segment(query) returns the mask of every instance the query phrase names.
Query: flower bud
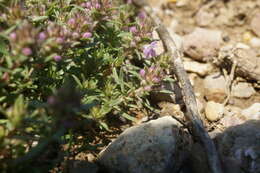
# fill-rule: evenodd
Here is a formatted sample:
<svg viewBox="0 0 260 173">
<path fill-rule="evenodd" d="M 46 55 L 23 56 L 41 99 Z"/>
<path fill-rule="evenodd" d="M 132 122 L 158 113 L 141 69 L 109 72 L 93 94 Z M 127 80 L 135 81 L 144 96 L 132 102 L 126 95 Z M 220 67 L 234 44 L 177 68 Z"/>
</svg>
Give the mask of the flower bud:
<svg viewBox="0 0 260 173">
<path fill-rule="evenodd" d="M 53 57 L 56 62 L 58 62 L 63 58 L 59 55 L 56 55 Z"/>
<path fill-rule="evenodd" d="M 38 40 L 40 41 L 44 41 L 47 37 L 45 33 L 44 32 L 40 32 L 38 36 Z"/>
<path fill-rule="evenodd" d="M 10 38 L 13 40 L 15 40 L 17 38 L 17 34 L 14 32 L 10 34 Z"/>
<path fill-rule="evenodd" d="M 144 69 L 141 69 L 139 72 L 140 76 L 143 77 L 145 76 L 146 72 Z"/>
<path fill-rule="evenodd" d="M 101 8 L 101 6 L 98 2 L 97 4 L 96 2 L 95 7 L 97 9 Z"/>
<path fill-rule="evenodd" d="M 136 33 L 137 31 L 137 30 L 136 26 L 133 26 L 129 28 L 129 31 L 132 33 Z"/>
<path fill-rule="evenodd" d="M 22 53 L 26 56 L 28 56 L 32 54 L 32 50 L 28 47 L 22 49 Z"/>
<path fill-rule="evenodd" d="M 68 20 L 68 25 L 73 26 L 76 24 L 76 20 L 73 18 L 72 18 Z"/>
<path fill-rule="evenodd" d="M 82 37 L 85 38 L 91 38 L 92 37 L 92 33 L 90 32 L 87 32 L 83 33 Z"/>
</svg>

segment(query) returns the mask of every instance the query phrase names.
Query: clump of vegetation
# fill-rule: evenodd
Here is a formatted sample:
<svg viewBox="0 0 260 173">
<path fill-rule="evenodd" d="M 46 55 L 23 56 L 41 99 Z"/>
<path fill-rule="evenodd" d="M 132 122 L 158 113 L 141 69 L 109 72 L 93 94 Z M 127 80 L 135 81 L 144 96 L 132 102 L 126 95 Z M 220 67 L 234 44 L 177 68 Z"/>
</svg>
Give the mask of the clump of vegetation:
<svg viewBox="0 0 260 173">
<path fill-rule="evenodd" d="M 139 12 L 132 6 L 130 1 L 126 3 L 119 0 L 56 0 L 52 1 L 42 0 L 1 0 L 0 5 L 0 134 L 0 169 L 7 171 L 22 171 L 28 169 L 32 172 L 45 172 L 56 167 L 67 157 L 74 154 L 69 152 L 72 145 L 78 145 L 80 151 L 89 150 L 90 136 L 95 136 L 93 128 L 110 131 L 107 121 L 108 116 L 122 117 L 126 120 L 135 121 L 135 111 L 144 112 L 151 110 L 147 96 L 154 86 L 158 86 L 162 81 L 167 79 L 168 73 L 167 57 L 163 55 L 158 56 L 155 50 L 157 42 L 152 39 L 152 28 L 145 13 Z M 84 136 L 83 140 L 78 136 Z"/>
</svg>

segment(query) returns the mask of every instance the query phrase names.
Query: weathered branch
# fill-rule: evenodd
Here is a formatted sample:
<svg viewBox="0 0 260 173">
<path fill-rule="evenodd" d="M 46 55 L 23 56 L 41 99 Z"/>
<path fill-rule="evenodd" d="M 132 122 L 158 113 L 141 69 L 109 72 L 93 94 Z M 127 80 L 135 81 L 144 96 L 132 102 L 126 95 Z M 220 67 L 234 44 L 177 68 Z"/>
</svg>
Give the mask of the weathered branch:
<svg viewBox="0 0 260 173">
<path fill-rule="evenodd" d="M 190 126 L 189 127 L 195 139 L 201 142 L 205 149 L 207 156 L 210 169 L 212 173 L 222 173 L 220 162 L 215 146 L 204 127 L 198 111 L 197 106 L 196 99 L 190 82 L 187 74 L 183 67 L 182 56 L 183 56 L 181 51 L 177 49 L 176 45 L 166 28 L 162 23 L 153 10 L 148 4 L 145 0 L 133 0 L 134 4 L 139 7 L 143 8 L 146 12 L 151 18 L 162 42 L 163 42 L 164 48 L 168 54 L 171 58 L 173 66 L 173 71 L 179 81 L 181 85 L 185 104 L 187 110 L 186 117 L 190 122 Z"/>
</svg>

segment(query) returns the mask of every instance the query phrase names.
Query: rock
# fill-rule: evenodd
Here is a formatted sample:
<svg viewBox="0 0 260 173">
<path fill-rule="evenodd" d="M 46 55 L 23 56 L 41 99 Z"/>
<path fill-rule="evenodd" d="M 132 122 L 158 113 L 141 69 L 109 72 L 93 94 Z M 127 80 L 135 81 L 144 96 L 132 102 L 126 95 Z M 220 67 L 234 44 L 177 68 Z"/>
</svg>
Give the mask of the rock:
<svg viewBox="0 0 260 173">
<path fill-rule="evenodd" d="M 203 83 L 205 90 L 205 95 L 207 99 L 207 100 L 212 101 L 219 102 L 217 103 L 222 103 L 225 99 L 226 95 L 226 91 L 225 80 L 223 76 L 217 73 L 214 73 L 214 74 L 207 76 L 203 82 Z"/>
<path fill-rule="evenodd" d="M 220 120 L 220 124 L 222 124 L 223 125 L 225 129 L 230 127 L 233 126 L 239 125 L 245 122 L 245 120 L 241 115 L 241 109 L 237 107 L 228 105 L 229 106 L 225 107 L 224 117 Z"/>
<path fill-rule="evenodd" d="M 259 23 L 260 19 L 260 13 L 259 12 L 255 14 L 251 21 L 251 24 L 250 25 L 253 32 L 259 37 L 260 37 L 260 21 Z"/>
<path fill-rule="evenodd" d="M 236 49 L 245 49 L 249 50 L 250 48 L 248 45 L 240 42 L 238 42 L 235 46 Z"/>
<path fill-rule="evenodd" d="M 132 127 L 124 131 L 121 135 L 99 154 L 98 160 L 97 160 L 100 165 L 104 166 L 107 171 L 111 172 L 134 173 L 152 173 L 156 172 L 165 173 L 177 173 L 179 170 L 182 163 L 185 158 L 185 152 L 189 150 L 190 147 L 188 138 L 186 138 L 184 134 L 180 128 L 178 128 L 179 124 L 176 120 L 169 116 L 165 116 L 156 120 L 152 120 L 147 123 Z"/>
<path fill-rule="evenodd" d="M 217 56 L 217 54 L 222 42 L 222 33 L 219 31 L 215 30 L 211 30 L 200 28 L 196 28 L 193 32 L 183 37 L 183 45 L 185 53 L 189 55 L 192 58 L 199 61 L 204 61 L 208 59 L 209 57 L 213 57 Z"/>
<path fill-rule="evenodd" d="M 234 126 L 239 125 L 245 122 L 245 121 L 239 118 L 238 116 L 234 115 L 226 115 L 228 116 L 224 116 L 220 121 L 221 124 L 226 128 Z"/>
<path fill-rule="evenodd" d="M 224 109 L 225 110 L 223 105 L 222 104 L 216 103 L 212 101 L 208 102 L 207 103 L 205 109 L 205 114 L 206 118 L 210 121 L 216 121 L 223 117 L 224 113 Z"/>
<path fill-rule="evenodd" d="M 185 117 L 183 111 L 182 113 L 180 105 L 167 102 L 161 102 L 157 105 L 161 108 L 160 115 L 161 116 L 170 116 L 174 115 L 174 117 L 180 119 L 178 120 L 182 120 L 185 121 Z"/>
<path fill-rule="evenodd" d="M 182 50 L 183 48 L 183 38 L 179 35 L 174 32 L 170 32 L 170 34 L 173 39 L 176 46 L 178 50 Z"/>
<path fill-rule="evenodd" d="M 155 88 L 150 94 L 151 100 L 153 103 L 156 103 L 164 101 L 173 103 L 182 104 L 183 104 L 182 93 L 181 89 L 178 84 L 177 82 L 163 82 L 159 88 Z"/>
<path fill-rule="evenodd" d="M 260 172 L 260 121 L 248 121 L 243 124 L 231 127 L 224 131 L 223 133 L 216 137 L 216 142 L 219 154 L 223 162 L 225 162 L 231 159 L 233 164 L 227 164 L 224 166 L 228 166 L 230 171 L 229 173 L 245 172 L 250 173 L 256 173 Z M 235 169 L 240 168 L 239 171 Z"/>
<path fill-rule="evenodd" d="M 259 48 L 260 46 L 260 38 L 253 37 L 250 41 L 251 42 L 249 42 L 252 47 Z"/>
<path fill-rule="evenodd" d="M 233 86 L 232 89 L 232 95 L 239 98 L 248 98 L 255 94 L 256 92 L 252 86 L 251 84 L 244 82 L 239 82 L 239 83 Z"/>
<path fill-rule="evenodd" d="M 189 4 L 189 0 L 179 0 L 177 1 L 176 2 L 176 6 L 179 7 L 183 7 Z"/>
<path fill-rule="evenodd" d="M 182 37 L 174 32 L 174 28 L 173 30 L 170 26 L 168 29 L 170 34 L 174 41 L 178 50 L 182 50 L 183 48 L 183 42 Z M 157 42 L 157 45 L 155 49 L 157 54 L 159 55 L 163 53 L 164 53 L 164 49 L 162 41 L 160 39 L 160 38 L 157 32 L 155 31 L 153 31 L 152 34 L 153 39 L 158 40 L 160 40 L 160 41 Z"/>
<path fill-rule="evenodd" d="M 206 26 L 210 24 L 214 19 L 214 14 L 212 13 L 210 13 L 202 9 L 203 10 L 199 10 L 199 11 L 196 15 L 196 19 L 195 17 L 196 23 L 200 26 Z"/>
<path fill-rule="evenodd" d="M 70 161 L 69 164 L 70 168 L 69 166 L 69 172 L 72 173 L 98 173 L 99 169 L 99 167 L 94 163 L 89 162 L 85 161 L 76 160 L 74 161 Z"/>
<path fill-rule="evenodd" d="M 197 79 L 198 79 L 198 75 L 194 73 L 189 73 L 188 75 L 191 85 L 194 86 Z"/>
<path fill-rule="evenodd" d="M 184 67 L 186 71 L 190 72 L 195 73 L 201 76 L 205 76 L 211 72 L 213 70 L 213 66 L 211 64 L 205 63 L 200 63 L 193 61 L 184 61 Z"/>
<path fill-rule="evenodd" d="M 240 43 L 239 43 L 235 45 L 229 45 L 222 47 L 220 51 L 219 50 L 218 61 L 218 66 L 231 67 L 234 62 L 237 62 L 236 70 L 235 71 L 235 75 L 238 76 L 242 77 L 246 79 L 256 81 L 260 81 L 260 59 L 257 54 L 258 54 L 256 50 L 255 49 L 251 49 L 248 45 Z"/>
<path fill-rule="evenodd" d="M 202 102 L 198 99 L 197 100 L 196 98 L 197 106 L 199 113 L 202 113 L 204 110 L 204 106 Z"/>
<path fill-rule="evenodd" d="M 217 128 L 217 129 L 212 130 L 214 131 L 209 132 L 209 135 L 211 139 L 213 139 L 217 136 L 223 132 L 221 130 Z"/>
<path fill-rule="evenodd" d="M 162 41 L 157 41 L 157 44 L 155 48 L 156 54 L 159 55 L 165 52 L 164 51 L 164 50 Z M 155 31 L 153 31 L 152 34 L 153 39 L 156 40 L 160 40 L 158 33 Z"/>
<path fill-rule="evenodd" d="M 249 108 L 242 110 L 241 114 L 248 120 L 260 120 L 260 103 L 254 103 L 254 104 L 249 107 Z"/>
<path fill-rule="evenodd" d="M 205 154 L 205 149 L 198 143 L 194 143 L 192 146 L 190 159 L 192 170 L 193 170 L 192 173 L 209 173 L 210 171 L 208 164 L 207 157 L 206 152 Z"/>
</svg>

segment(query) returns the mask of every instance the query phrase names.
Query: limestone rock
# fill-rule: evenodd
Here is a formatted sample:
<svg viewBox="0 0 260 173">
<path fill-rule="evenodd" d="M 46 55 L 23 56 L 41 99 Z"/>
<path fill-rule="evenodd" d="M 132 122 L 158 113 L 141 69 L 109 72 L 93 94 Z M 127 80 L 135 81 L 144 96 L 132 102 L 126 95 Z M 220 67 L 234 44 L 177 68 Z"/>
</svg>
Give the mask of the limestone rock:
<svg viewBox="0 0 260 173">
<path fill-rule="evenodd" d="M 225 129 L 233 126 L 239 125 L 245 122 L 245 120 L 246 119 L 242 118 L 241 113 L 241 109 L 237 107 L 228 105 L 228 106 L 225 107 L 224 117 L 220 120 L 220 122 L 224 127 Z"/>
<path fill-rule="evenodd" d="M 189 144 L 188 140 L 184 136 L 182 132 L 178 127 L 178 122 L 169 116 L 165 116 L 156 120 L 152 120 L 147 123 L 132 127 L 126 130 L 114 141 L 105 149 L 100 153 L 98 159 L 98 163 L 105 167 L 109 172 L 136 173 L 152 173 L 156 172 L 165 173 L 177 173 L 183 161 L 184 157 L 185 150 L 189 149 Z"/>
<path fill-rule="evenodd" d="M 223 76 L 217 73 L 214 73 L 214 74 L 207 76 L 203 82 L 203 83 L 205 90 L 205 95 L 208 101 L 214 101 L 220 103 L 224 101 L 226 96 L 226 87 L 225 80 Z"/>
<path fill-rule="evenodd" d="M 208 11 L 203 10 L 203 7 L 201 10 L 200 9 L 196 15 L 196 19 L 195 17 L 196 21 L 196 23 L 200 26 L 206 26 L 210 24 L 214 19 L 214 14 L 212 13 L 206 12 Z"/>
<path fill-rule="evenodd" d="M 259 48 L 260 46 L 260 38 L 253 37 L 250 41 L 251 42 L 249 42 L 252 47 Z"/>
<path fill-rule="evenodd" d="M 260 120 L 260 103 L 255 103 L 248 108 L 243 110 L 241 113 L 247 120 L 252 120 L 252 119 L 256 120 Z"/>
<path fill-rule="evenodd" d="M 183 45 L 185 53 L 189 55 L 192 58 L 199 61 L 204 61 L 210 57 L 214 57 L 218 55 L 217 54 L 222 42 L 222 35 L 221 31 L 204 29 L 202 28 L 196 28 L 193 32 L 183 37 Z"/>
<path fill-rule="evenodd" d="M 244 82 L 239 82 L 238 84 L 234 85 L 234 87 L 232 89 L 232 95 L 239 98 L 248 98 L 252 96 L 252 95 L 256 93 L 254 89 L 251 84 Z"/>
<path fill-rule="evenodd" d="M 186 71 L 195 73 L 201 76 L 205 76 L 210 73 L 213 70 L 213 66 L 211 64 L 205 63 L 201 63 L 193 61 L 184 61 L 184 67 Z"/>
<path fill-rule="evenodd" d="M 207 103 L 205 109 L 205 114 L 206 118 L 210 121 L 216 121 L 220 119 L 222 116 L 223 118 L 224 113 L 224 109 L 225 110 L 223 105 L 218 103 L 216 103 L 212 101 L 208 102 Z"/>
</svg>

